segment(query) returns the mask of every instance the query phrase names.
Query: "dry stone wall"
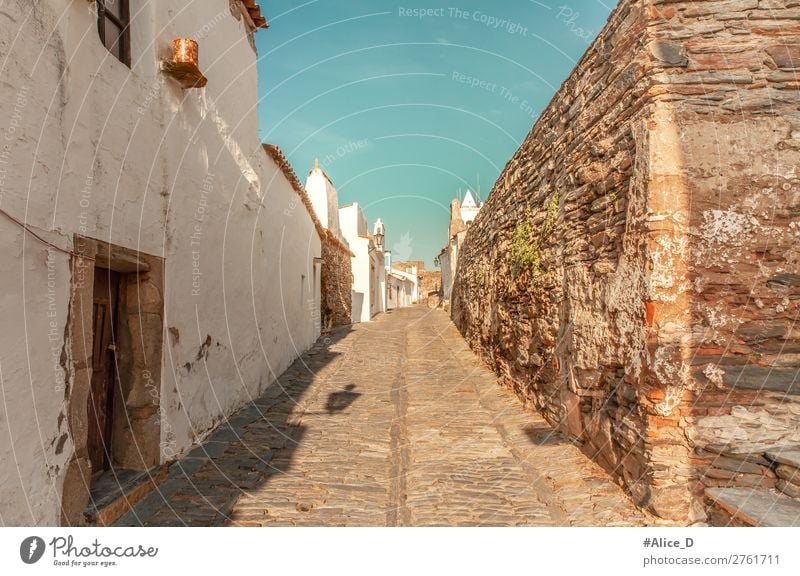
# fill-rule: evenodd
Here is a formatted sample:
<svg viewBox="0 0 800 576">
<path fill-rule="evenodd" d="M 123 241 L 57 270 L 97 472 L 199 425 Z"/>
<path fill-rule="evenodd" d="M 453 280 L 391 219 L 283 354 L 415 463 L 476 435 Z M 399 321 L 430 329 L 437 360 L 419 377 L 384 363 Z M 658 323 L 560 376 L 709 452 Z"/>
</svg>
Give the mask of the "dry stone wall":
<svg viewBox="0 0 800 576">
<path fill-rule="evenodd" d="M 437 304 L 441 298 L 442 274 L 440 271 L 432 271 L 424 270 L 421 272 L 420 295 L 420 300 L 424 302 L 431 300 Z"/>
<path fill-rule="evenodd" d="M 654 162 L 651 194 L 665 199 L 661 215 L 678 223 L 675 236 L 680 242 L 671 256 L 684 264 L 682 273 L 668 280 L 654 299 L 654 323 L 664 331 L 665 299 L 676 293 L 684 305 L 680 343 L 676 339 L 673 363 L 684 377 L 667 389 L 683 401 L 670 415 L 685 432 L 691 449 L 689 463 L 694 475 L 693 495 L 698 498 L 706 486 L 730 486 L 784 489 L 789 496 L 796 496 L 776 455 L 783 449 L 800 445 L 800 331 L 797 326 L 800 291 L 800 181 L 796 172 L 800 159 L 800 1 L 741 1 L 733 2 L 674 2 L 663 5 L 653 25 L 658 44 L 679 57 L 680 67 L 659 67 L 654 77 L 662 106 L 656 122 L 673 131 L 681 146 L 670 164 Z M 667 255 L 663 246 L 652 248 L 658 259 Z"/>
<path fill-rule="evenodd" d="M 702 492 L 709 485 L 774 486 L 776 465 L 766 454 L 771 447 L 798 445 L 800 337 L 796 324 L 800 286 L 797 239 L 800 234 L 800 184 L 795 171 L 800 159 L 797 69 L 800 65 L 800 1 L 693 1 L 623 0 L 500 176 L 484 207 L 469 229 L 460 254 L 452 300 L 452 317 L 471 345 L 522 400 L 576 440 L 627 489 L 636 502 L 663 517 L 705 521 Z"/>
<path fill-rule="evenodd" d="M 353 284 L 352 261 L 352 253 L 329 230 L 323 239 L 322 248 L 321 290 L 322 294 L 322 314 L 323 328 L 333 328 L 351 324 L 352 305 L 351 290 Z"/>
</svg>

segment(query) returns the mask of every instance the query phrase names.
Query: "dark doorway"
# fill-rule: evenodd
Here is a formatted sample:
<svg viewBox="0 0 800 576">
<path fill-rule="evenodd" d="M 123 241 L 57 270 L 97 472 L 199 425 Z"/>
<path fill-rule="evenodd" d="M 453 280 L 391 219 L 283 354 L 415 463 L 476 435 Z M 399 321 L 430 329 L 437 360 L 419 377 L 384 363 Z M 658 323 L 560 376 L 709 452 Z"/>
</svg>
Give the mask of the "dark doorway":
<svg viewBox="0 0 800 576">
<path fill-rule="evenodd" d="M 90 391 L 88 401 L 88 431 L 87 446 L 93 477 L 111 467 L 111 447 L 114 392 L 116 382 L 115 355 L 117 336 L 117 307 L 119 296 L 120 274 L 109 269 L 94 268 L 92 372 Z"/>
</svg>

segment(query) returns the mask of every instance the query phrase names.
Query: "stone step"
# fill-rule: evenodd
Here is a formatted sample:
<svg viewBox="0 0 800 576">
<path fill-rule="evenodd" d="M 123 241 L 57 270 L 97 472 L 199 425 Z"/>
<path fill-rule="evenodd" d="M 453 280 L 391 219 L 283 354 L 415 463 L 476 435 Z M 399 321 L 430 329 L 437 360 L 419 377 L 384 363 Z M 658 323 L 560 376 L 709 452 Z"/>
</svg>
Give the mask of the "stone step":
<svg viewBox="0 0 800 576">
<path fill-rule="evenodd" d="M 776 493 L 742 488 L 706 488 L 705 494 L 715 505 L 722 509 L 735 520 L 750 526 L 779 527 L 800 526 L 800 501 Z"/>
<path fill-rule="evenodd" d="M 87 524 L 91 526 L 109 526 L 113 524 L 152 491 L 155 487 L 166 479 L 169 468 L 166 464 L 148 471 L 114 470 L 104 472 L 102 476 L 94 481 L 91 488 L 90 503 L 84 514 Z"/>
</svg>

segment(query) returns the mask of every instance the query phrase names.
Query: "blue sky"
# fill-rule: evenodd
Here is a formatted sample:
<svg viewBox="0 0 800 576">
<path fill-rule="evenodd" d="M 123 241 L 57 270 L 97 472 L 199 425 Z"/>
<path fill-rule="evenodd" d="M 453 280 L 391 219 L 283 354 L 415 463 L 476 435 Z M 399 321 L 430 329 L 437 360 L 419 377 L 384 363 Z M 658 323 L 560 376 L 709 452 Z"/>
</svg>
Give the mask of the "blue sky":
<svg viewBox="0 0 800 576">
<path fill-rule="evenodd" d="M 616 2 L 612 0 L 522 0 L 407 3 L 383 0 L 271 0 L 261 3 L 271 28 L 256 35 L 259 54 L 260 134 L 263 141 L 280 145 L 303 181 L 316 157 L 339 190 L 341 205 L 359 201 L 370 223 L 381 217 L 387 226 L 387 245 L 400 259 L 425 260 L 429 268 L 446 241 L 450 200 L 468 187 L 480 190 L 484 198 L 502 169 L 604 23 Z"/>
</svg>

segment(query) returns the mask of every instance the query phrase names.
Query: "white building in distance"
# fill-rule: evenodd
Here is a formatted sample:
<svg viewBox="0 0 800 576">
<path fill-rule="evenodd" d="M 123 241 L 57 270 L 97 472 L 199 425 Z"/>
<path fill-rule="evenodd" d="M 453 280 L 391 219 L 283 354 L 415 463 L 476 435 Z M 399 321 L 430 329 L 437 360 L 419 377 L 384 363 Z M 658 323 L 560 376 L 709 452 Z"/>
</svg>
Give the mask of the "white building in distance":
<svg viewBox="0 0 800 576">
<path fill-rule="evenodd" d="M 451 212 L 448 230 L 448 242 L 436 259 L 442 274 L 442 298 L 446 303 L 450 300 L 458 263 L 458 255 L 462 244 L 466 236 L 468 227 L 478 215 L 483 204 L 477 201 L 472 191 L 468 189 L 463 200 L 453 199 L 451 203 Z"/>
<path fill-rule="evenodd" d="M 460 207 L 462 220 L 468 227 L 477 216 L 482 205 L 477 202 L 471 190 L 468 189 L 462 202 Z"/>
<path fill-rule="evenodd" d="M 381 221 L 376 224 L 375 234 L 370 234 L 365 216 L 359 204 L 355 203 L 339 208 L 339 217 L 342 235 L 354 255 L 352 266 L 353 281 L 352 298 L 352 323 L 368 322 L 377 314 L 385 312 L 386 277 L 384 247 L 385 230 Z"/>
<path fill-rule="evenodd" d="M 386 263 L 387 285 L 387 293 L 386 297 L 387 309 L 403 308 L 418 303 L 420 295 L 420 273 L 423 263 L 407 262 L 394 262 L 392 253 L 387 253 Z"/>
<path fill-rule="evenodd" d="M 418 289 L 418 284 L 413 275 L 394 269 L 389 269 L 387 272 L 387 294 L 386 301 L 388 310 L 407 307 L 413 305 L 417 300 L 415 294 Z"/>
<path fill-rule="evenodd" d="M 340 224 L 338 192 L 329 178 L 320 166 L 316 159 L 314 167 L 310 172 L 306 180 L 305 188 L 317 216 L 322 225 L 333 233 L 336 238 L 342 239 L 342 234 Z"/>
</svg>

